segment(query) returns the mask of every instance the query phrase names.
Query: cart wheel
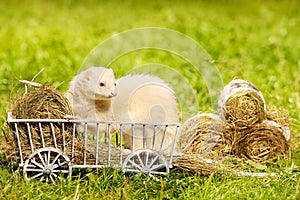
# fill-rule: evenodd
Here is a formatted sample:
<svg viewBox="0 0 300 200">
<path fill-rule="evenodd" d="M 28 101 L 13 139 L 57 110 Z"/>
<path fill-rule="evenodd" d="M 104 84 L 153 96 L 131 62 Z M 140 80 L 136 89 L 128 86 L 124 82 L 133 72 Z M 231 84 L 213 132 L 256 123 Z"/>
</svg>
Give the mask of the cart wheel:
<svg viewBox="0 0 300 200">
<path fill-rule="evenodd" d="M 24 173 L 25 178 L 27 181 L 33 179 L 38 179 L 42 181 L 51 182 L 55 185 L 55 178 L 59 179 L 61 175 L 68 176 L 72 175 L 71 174 L 72 169 L 70 165 L 70 159 L 60 150 L 55 148 L 49 147 L 45 147 L 47 148 L 42 148 L 37 150 L 31 154 L 25 162 L 23 167 Z"/>
<path fill-rule="evenodd" d="M 169 173 L 169 168 L 166 159 L 158 152 L 154 150 L 150 149 L 141 149 L 143 150 L 138 150 L 130 154 L 125 160 L 123 164 L 122 170 L 125 172 L 143 173 L 148 175 L 151 176 L 155 174 L 165 174 Z"/>
</svg>

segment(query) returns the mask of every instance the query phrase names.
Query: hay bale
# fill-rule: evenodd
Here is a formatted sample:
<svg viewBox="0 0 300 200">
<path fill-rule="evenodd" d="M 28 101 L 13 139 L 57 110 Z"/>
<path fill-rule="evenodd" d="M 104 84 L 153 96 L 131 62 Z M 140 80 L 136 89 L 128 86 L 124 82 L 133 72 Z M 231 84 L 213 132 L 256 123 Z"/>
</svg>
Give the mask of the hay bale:
<svg viewBox="0 0 300 200">
<path fill-rule="evenodd" d="M 275 123 L 278 127 L 278 128 L 282 129 L 284 137 L 285 137 L 287 141 L 290 141 L 291 134 L 290 123 L 290 118 L 287 111 L 283 109 L 279 109 L 274 106 L 270 107 L 268 107 L 266 115 L 266 119 L 270 120 L 268 121 L 273 121 L 277 123 Z"/>
<path fill-rule="evenodd" d="M 18 132 L 19 132 L 23 158 L 27 158 L 32 152 L 32 148 L 34 150 L 44 147 L 55 147 L 55 140 L 58 148 L 62 150 L 65 149 L 65 152 L 72 160 L 74 162 L 81 163 L 83 159 L 84 146 L 81 138 L 76 136 L 74 139 L 75 145 L 75 157 L 71 157 L 72 153 L 72 145 L 73 123 L 65 123 L 64 132 L 65 148 L 63 146 L 63 130 L 62 123 L 54 123 L 45 122 L 41 123 L 29 123 L 29 128 L 27 123 L 18 123 Z M 34 89 L 25 94 L 12 105 L 12 117 L 16 119 L 62 119 L 67 115 L 72 115 L 72 110 L 69 101 L 58 91 L 48 86 L 42 86 L 42 87 Z M 11 123 L 11 129 L 14 135 L 14 144 L 13 142 L 14 149 L 18 149 L 16 138 L 16 128 Z M 29 132 L 30 130 L 32 141 L 32 147 L 29 138 Z M 41 128 L 43 135 L 43 140 L 41 134 Z"/>
<path fill-rule="evenodd" d="M 185 122 L 183 124 L 180 130 L 179 136 L 177 142 L 178 147 L 180 148 L 183 153 L 192 154 L 197 154 L 204 155 L 210 153 L 214 150 L 221 151 L 223 148 L 222 138 L 223 139 L 222 135 L 223 123 L 217 115 L 208 113 L 204 113 L 202 114 L 198 114 L 192 117 Z"/>
<path fill-rule="evenodd" d="M 265 119 L 266 111 L 266 106 L 264 98 L 261 92 L 252 84 L 246 81 L 238 79 L 233 79 L 229 84 L 225 86 L 219 98 L 218 105 L 218 109 L 220 117 L 222 120 L 226 121 L 228 127 L 228 125 L 237 130 L 246 129 L 253 126 L 257 123 L 259 123 Z"/>
<path fill-rule="evenodd" d="M 289 148 L 288 143 L 283 134 L 282 129 L 278 128 L 279 125 L 273 121 L 265 120 L 261 123 L 257 124 L 253 127 L 249 129 L 242 132 L 233 145 L 233 153 L 237 156 L 241 158 L 251 159 L 252 160 L 258 162 L 271 161 L 275 161 L 278 157 L 283 156 L 287 154 Z"/>
<path fill-rule="evenodd" d="M 68 100 L 59 91 L 48 86 L 43 87 L 34 89 L 24 95 L 19 99 L 16 102 L 12 107 L 12 117 L 16 119 L 63 119 L 67 115 L 72 115 L 72 109 Z"/>
</svg>

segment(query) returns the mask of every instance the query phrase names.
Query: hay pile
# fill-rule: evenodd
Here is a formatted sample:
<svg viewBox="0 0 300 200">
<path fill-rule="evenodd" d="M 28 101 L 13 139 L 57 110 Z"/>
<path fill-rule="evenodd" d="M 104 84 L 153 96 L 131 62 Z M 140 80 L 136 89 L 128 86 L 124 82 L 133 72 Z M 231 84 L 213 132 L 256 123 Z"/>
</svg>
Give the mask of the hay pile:
<svg viewBox="0 0 300 200">
<path fill-rule="evenodd" d="M 66 98 L 58 91 L 48 86 L 43 87 L 34 89 L 29 92 L 16 101 L 14 105 L 12 105 L 12 117 L 16 119 L 63 119 L 67 115 L 72 115 L 72 110 L 70 104 Z"/>
<path fill-rule="evenodd" d="M 288 150 L 288 143 L 284 136 L 282 131 L 277 123 L 273 121 L 265 120 L 261 123 L 259 123 L 250 129 L 243 132 L 237 140 L 235 145 L 233 145 L 233 152 L 237 157 L 243 158 L 250 159 L 257 162 L 266 161 L 272 161 L 276 160 L 280 156 L 282 156 L 286 154 Z"/>
<path fill-rule="evenodd" d="M 19 132 L 23 158 L 25 159 L 32 153 L 32 149 L 34 150 L 44 147 L 55 147 L 65 151 L 66 155 L 70 157 L 72 161 L 78 163 L 82 162 L 83 158 L 84 146 L 81 138 L 76 136 L 74 139 L 75 149 L 74 156 L 72 159 L 72 145 L 73 123 L 64 123 L 64 142 L 63 139 L 63 130 L 62 123 L 54 123 L 44 122 L 42 123 L 18 123 L 18 132 Z M 12 105 L 12 118 L 19 119 L 63 119 L 67 115 L 72 115 L 72 110 L 70 104 L 63 94 L 49 86 L 42 86 L 42 87 L 33 89 L 29 92 L 25 94 Z M 13 133 L 11 145 L 13 150 L 18 150 L 16 135 L 16 130 L 14 124 L 10 124 Z M 29 131 L 30 129 L 32 144 L 30 143 L 29 135 Z M 40 131 L 42 129 L 43 134 L 41 137 Z"/>
<path fill-rule="evenodd" d="M 290 118 L 286 110 L 275 108 L 277 107 L 272 106 L 268 108 L 266 115 L 266 119 L 272 121 L 276 122 L 276 126 L 283 131 L 283 134 L 286 140 L 289 141 L 291 136 L 290 122 Z"/>
<path fill-rule="evenodd" d="M 172 161 L 173 166 L 189 171 L 194 173 L 198 173 L 202 175 L 208 175 L 217 172 L 218 168 L 221 168 L 218 162 L 214 161 L 215 160 L 206 159 L 200 156 L 198 155 L 200 154 L 183 154 L 183 155 L 176 158 L 174 158 L 173 163 Z"/>
<path fill-rule="evenodd" d="M 279 110 L 273 108 L 272 111 L 267 110 L 263 95 L 254 85 L 243 80 L 235 79 L 228 84 L 224 89 L 219 100 L 219 113 L 225 124 L 223 132 L 223 136 L 231 148 L 231 153 L 241 158 L 250 159 L 257 162 L 274 161 L 280 156 L 287 154 L 288 148 L 289 131 L 288 116 Z"/>
<path fill-rule="evenodd" d="M 188 154 L 196 154 L 205 155 L 215 150 L 219 152 L 219 153 L 224 150 L 222 139 L 223 122 L 217 115 L 208 113 L 201 113 L 203 114 L 198 114 L 192 117 L 185 122 L 182 126 L 177 140 L 177 144 L 181 152 Z"/>
<path fill-rule="evenodd" d="M 262 122 L 266 115 L 266 106 L 264 98 L 262 94 L 255 86 L 250 83 L 243 80 L 235 79 L 225 86 L 219 98 L 218 107 L 220 118 L 225 121 L 226 121 L 227 125 L 235 129 L 246 129 L 258 123 Z"/>
<path fill-rule="evenodd" d="M 197 115 L 189 119 L 182 125 L 177 143 L 184 154 L 176 161 L 176 165 L 188 168 L 192 171 L 198 170 L 209 167 L 213 173 L 214 169 L 209 162 L 204 165 L 202 158 L 211 158 L 221 162 L 225 160 L 233 160 L 230 158 L 235 158 L 245 160 L 251 160 L 257 162 L 265 162 L 276 161 L 279 157 L 283 158 L 287 155 L 289 147 L 289 143 L 291 132 L 289 126 L 289 115 L 284 111 L 275 107 L 267 108 L 264 98 L 261 92 L 252 84 L 243 80 L 235 79 L 225 86 L 219 98 L 218 105 L 219 118 L 215 115 Z M 199 159 L 194 154 L 198 154 Z"/>
<path fill-rule="evenodd" d="M 211 174 L 216 173 L 224 175 L 230 175 L 242 173 L 246 168 L 249 173 L 249 170 L 256 170 L 262 166 L 256 166 L 251 163 L 243 162 L 243 160 L 234 156 L 228 156 L 217 158 L 213 158 L 213 159 L 205 157 L 203 157 L 198 154 L 184 154 L 179 156 L 175 157 L 172 163 L 176 168 L 193 173 L 197 173 L 197 174 L 206 176 Z"/>
</svg>

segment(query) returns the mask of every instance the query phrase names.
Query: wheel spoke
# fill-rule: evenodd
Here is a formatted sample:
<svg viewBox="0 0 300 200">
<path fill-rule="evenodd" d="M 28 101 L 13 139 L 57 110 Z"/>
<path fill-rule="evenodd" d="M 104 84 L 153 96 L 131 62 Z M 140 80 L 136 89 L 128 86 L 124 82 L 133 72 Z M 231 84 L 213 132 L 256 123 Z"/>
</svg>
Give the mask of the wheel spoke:
<svg viewBox="0 0 300 200">
<path fill-rule="evenodd" d="M 42 172 L 40 173 L 39 173 L 29 178 L 30 179 L 34 179 L 39 177 L 45 173 Z"/>
<path fill-rule="evenodd" d="M 53 177 L 51 173 L 50 175 L 49 175 L 52 183 L 55 184 L 54 178 Z"/>
<path fill-rule="evenodd" d="M 40 168 L 41 169 L 45 168 L 43 167 L 45 166 L 42 166 L 39 162 L 38 164 L 35 160 L 31 160 L 31 163 Z"/>
<path fill-rule="evenodd" d="M 127 172 L 141 173 L 145 173 L 149 176 L 153 176 L 155 174 L 168 174 L 169 170 L 167 162 L 163 156 L 160 153 L 150 149 L 146 149 L 142 150 L 139 150 L 132 153 L 128 156 L 124 162 L 122 169 Z"/>
<path fill-rule="evenodd" d="M 151 171 L 158 170 L 163 168 L 167 166 L 164 164 L 160 164 L 158 165 L 153 165 L 155 166 L 151 167 Z"/>
<path fill-rule="evenodd" d="M 153 159 L 149 165 L 148 166 L 150 169 L 152 167 L 159 157 L 157 154 L 154 159 L 153 157 Z"/>
<path fill-rule="evenodd" d="M 61 166 L 68 165 L 69 161 L 65 161 L 61 163 L 58 165 Z"/>
<path fill-rule="evenodd" d="M 27 168 L 23 170 L 26 170 L 24 171 L 33 172 L 43 172 L 43 169 L 33 168 Z"/>
<path fill-rule="evenodd" d="M 47 152 L 43 152 L 44 162 L 45 160 L 45 165 L 48 165 L 48 157 L 47 159 L 48 155 L 47 157 Z"/>
<path fill-rule="evenodd" d="M 58 174 L 62 173 L 63 174 L 70 174 L 69 158 L 62 153 L 59 149 L 49 148 L 41 148 L 34 152 L 30 155 L 29 159 L 26 160 L 24 165 L 23 167 L 26 180 L 37 179 L 41 181 L 45 181 L 49 183 L 51 182 L 55 185 L 55 179 L 60 178 Z M 43 171 L 47 169 L 51 171 L 51 173 L 50 174 L 46 173 L 47 172 Z"/>
<path fill-rule="evenodd" d="M 67 161 L 65 161 L 59 164 L 55 164 L 53 165 L 53 169 L 55 169 L 62 166 L 67 165 L 68 165 L 69 162 Z"/>
<path fill-rule="evenodd" d="M 50 163 L 51 154 L 50 156 L 51 152 L 52 151 L 48 151 L 48 158 L 47 163 L 49 166 Z"/>
<path fill-rule="evenodd" d="M 61 166 L 57 164 L 54 164 L 52 168 L 55 169 Z"/>
<path fill-rule="evenodd" d="M 149 152 L 148 151 L 146 152 L 145 165 L 148 166 L 148 162 Z"/>
<path fill-rule="evenodd" d="M 54 170 L 51 172 L 56 173 L 61 173 L 59 172 L 64 173 L 69 173 L 69 170 Z"/>
<path fill-rule="evenodd" d="M 142 169 L 142 167 L 138 165 L 134 162 L 131 160 L 129 160 L 130 163 L 141 171 Z"/>
<path fill-rule="evenodd" d="M 141 158 L 139 154 L 137 154 L 137 156 L 142 168 L 144 168 L 145 167 L 144 163 L 143 163 Z"/>
<path fill-rule="evenodd" d="M 55 165 L 54 164 L 60 156 L 60 154 L 58 154 L 53 160 L 51 163 L 51 165 Z"/>
<path fill-rule="evenodd" d="M 49 151 L 45 151 L 47 152 L 42 152 L 43 158 L 44 158 L 45 166 L 49 165 L 48 164 L 48 155 L 47 155 Z"/>
<path fill-rule="evenodd" d="M 43 166 L 46 166 L 45 160 L 43 159 L 41 154 L 40 153 L 39 151 L 38 154 L 38 155 L 43 164 Z"/>
<path fill-rule="evenodd" d="M 52 175 L 56 178 L 60 180 L 61 178 L 61 177 L 54 173 Z"/>
<path fill-rule="evenodd" d="M 168 172 L 164 172 L 154 171 L 149 172 L 152 174 L 164 174 L 162 175 L 167 174 L 168 174 Z"/>
<path fill-rule="evenodd" d="M 127 172 L 140 173 L 142 171 L 140 170 L 132 169 L 128 168 L 130 169 L 126 169 L 126 173 Z"/>
</svg>

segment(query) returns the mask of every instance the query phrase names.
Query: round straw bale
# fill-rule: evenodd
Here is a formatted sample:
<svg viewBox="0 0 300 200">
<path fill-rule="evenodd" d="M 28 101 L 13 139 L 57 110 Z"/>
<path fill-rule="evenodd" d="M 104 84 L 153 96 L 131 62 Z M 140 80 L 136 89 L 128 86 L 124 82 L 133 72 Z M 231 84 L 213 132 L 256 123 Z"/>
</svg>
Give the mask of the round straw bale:
<svg viewBox="0 0 300 200">
<path fill-rule="evenodd" d="M 13 118 L 20 119 L 63 119 L 67 115 L 72 115 L 72 110 L 69 101 L 59 91 L 48 86 L 43 86 L 45 87 L 37 88 L 24 95 L 19 99 L 16 102 L 12 107 L 12 114 Z"/>
<path fill-rule="evenodd" d="M 194 153 L 202 155 L 212 152 L 214 150 L 221 150 L 222 146 L 222 135 L 223 123 L 217 115 L 208 113 L 204 113 L 202 114 L 198 114 L 194 116 L 189 119 L 182 125 L 177 142 L 178 146 L 182 151 L 184 153 Z"/>
<path fill-rule="evenodd" d="M 255 126 L 248 130 L 244 130 L 233 146 L 233 153 L 237 156 L 241 158 L 251 159 L 251 160 L 259 162 L 268 161 L 275 161 L 278 157 L 286 155 L 288 151 L 289 147 L 287 142 L 283 134 L 282 129 L 278 128 L 278 124 L 274 121 L 264 120 L 263 122 L 255 125 Z"/>
<path fill-rule="evenodd" d="M 225 86 L 219 98 L 218 105 L 219 114 L 221 119 L 225 121 L 229 125 L 230 125 L 235 129 L 245 129 L 254 125 L 260 122 L 265 119 L 266 107 L 265 101 L 263 96 L 261 92 L 252 84 L 246 81 L 238 79 L 233 79 L 229 84 Z"/>
<path fill-rule="evenodd" d="M 223 133 L 222 131 L 223 137 L 223 141 L 226 151 L 223 153 L 226 153 L 226 155 L 231 155 L 232 153 L 232 148 L 233 146 L 236 142 L 237 138 L 239 138 L 242 130 L 238 130 L 234 128 L 233 128 L 232 124 L 229 124 L 225 122 L 224 124 Z"/>
<path fill-rule="evenodd" d="M 285 137 L 287 141 L 289 141 L 291 136 L 290 122 L 290 118 L 287 111 L 283 109 L 276 108 L 275 106 L 270 106 L 272 107 L 268 107 L 266 115 L 266 117 L 268 120 L 276 122 L 275 124 L 277 124 L 280 129 L 282 129 L 284 136 Z"/>
<path fill-rule="evenodd" d="M 72 110 L 69 101 L 59 91 L 48 86 L 42 86 L 42 87 L 34 89 L 24 95 L 15 102 L 12 106 L 12 117 L 16 119 L 62 119 L 67 115 L 72 115 Z M 22 154 L 25 159 L 32 153 L 32 149 L 35 150 L 44 147 L 55 147 L 65 151 L 68 156 L 72 156 L 72 147 L 73 123 L 64 123 L 64 128 L 62 127 L 62 123 L 56 122 L 52 123 L 48 122 L 38 123 L 31 122 L 29 123 L 18 123 L 18 132 L 20 136 Z M 75 156 L 72 161 L 79 162 L 83 159 L 84 146 L 80 137 L 76 136 L 74 139 L 75 149 Z M 14 134 L 16 134 L 16 130 L 14 126 L 10 126 Z M 32 146 L 29 137 L 29 132 L 31 135 Z M 43 134 L 41 137 L 41 131 Z"/>
</svg>

